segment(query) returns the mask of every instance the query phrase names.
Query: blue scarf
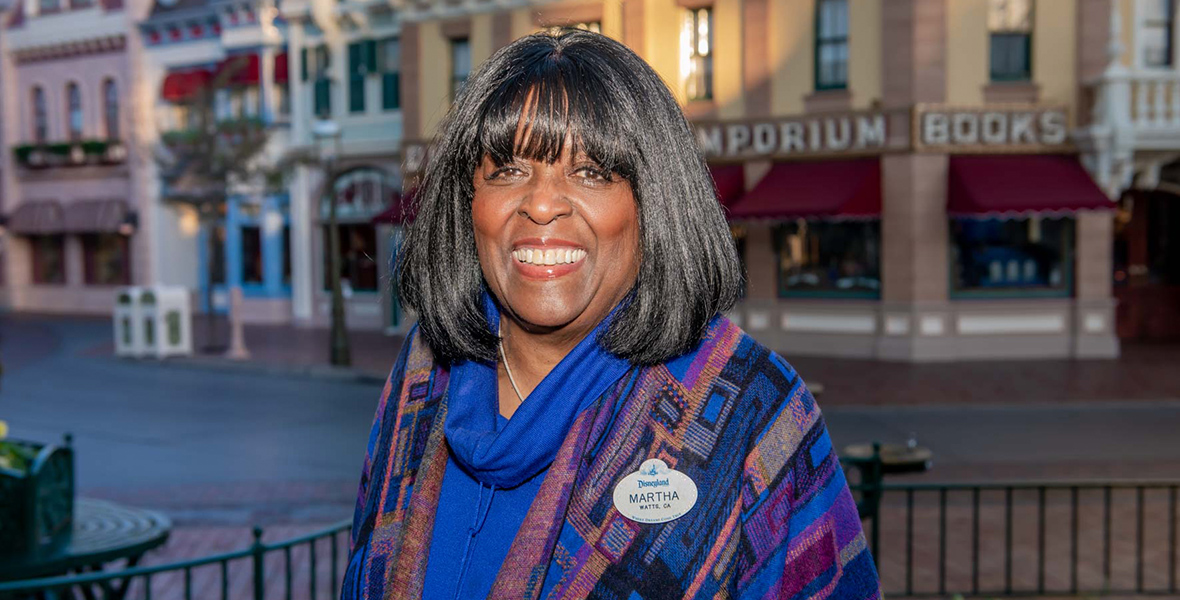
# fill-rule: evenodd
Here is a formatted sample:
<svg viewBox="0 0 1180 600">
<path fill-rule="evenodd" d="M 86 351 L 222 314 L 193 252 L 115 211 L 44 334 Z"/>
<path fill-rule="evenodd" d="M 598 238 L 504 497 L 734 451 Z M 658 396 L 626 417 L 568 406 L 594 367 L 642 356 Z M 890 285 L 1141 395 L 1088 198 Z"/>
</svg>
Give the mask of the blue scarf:
<svg viewBox="0 0 1180 600">
<path fill-rule="evenodd" d="M 525 399 L 505 425 L 500 425 L 497 372 L 496 363 L 466 361 L 452 365 L 447 395 L 447 411 L 444 429 L 447 442 L 457 462 L 479 482 L 499 488 L 513 488 L 541 472 L 549 466 L 578 415 L 632 368 L 630 363 L 607 352 L 597 341 L 614 316 L 613 312 L 567 354 Z M 492 331 L 499 331 L 500 312 L 486 292 L 483 305 Z"/>
</svg>

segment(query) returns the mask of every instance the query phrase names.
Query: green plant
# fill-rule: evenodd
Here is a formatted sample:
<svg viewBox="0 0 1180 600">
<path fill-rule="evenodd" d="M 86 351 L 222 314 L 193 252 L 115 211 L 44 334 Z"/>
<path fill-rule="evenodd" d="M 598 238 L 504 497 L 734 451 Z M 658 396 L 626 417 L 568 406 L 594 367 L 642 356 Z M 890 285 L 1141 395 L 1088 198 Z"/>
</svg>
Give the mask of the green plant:
<svg viewBox="0 0 1180 600">
<path fill-rule="evenodd" d="M 35 452 L 24 446 L 11 441 L 7 440 L 7 423 L 0 420 L 0 468 L 15 471 L 23 476 L 35 458 Z"/>
</svg>

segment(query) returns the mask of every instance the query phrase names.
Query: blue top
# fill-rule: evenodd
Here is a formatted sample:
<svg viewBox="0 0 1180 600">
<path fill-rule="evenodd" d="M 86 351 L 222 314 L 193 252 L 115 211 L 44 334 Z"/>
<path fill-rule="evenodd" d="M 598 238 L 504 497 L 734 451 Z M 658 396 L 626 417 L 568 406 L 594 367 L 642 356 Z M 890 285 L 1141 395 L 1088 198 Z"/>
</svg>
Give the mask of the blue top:
<svg viewBox="0 0 1180 600">
<path fill-rule="evenodd" d="M 444 430 L 450 451 L 433 528 L 423 593 L 426 600 L 486 598 L 512 543 L 544 479 L 544 475 L 577 417 L 632 368 L 629 362 L 610 354 L 598 344 L 598 338 L 611 321 L 612 313 L 589 334 L 543 379 L 518 408 L 510 420 L 499 415 L 497 368 L 495 363 L 465 362 L 452 366 L 446 399 L 447 412 Z M 499 312 L 485 294 L 485 311 L 493 331 L 499 330 Z"/>
</svg>

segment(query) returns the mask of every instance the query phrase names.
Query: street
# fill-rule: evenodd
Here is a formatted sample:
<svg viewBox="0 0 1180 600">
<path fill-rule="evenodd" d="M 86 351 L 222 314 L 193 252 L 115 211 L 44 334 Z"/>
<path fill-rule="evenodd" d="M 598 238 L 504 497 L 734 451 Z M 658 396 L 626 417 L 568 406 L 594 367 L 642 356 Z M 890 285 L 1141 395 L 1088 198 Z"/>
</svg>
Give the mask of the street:
<svg viewBox="0 0 1180 600">
<path fill-rule="evenodd" d="M 297 484 L 328 489 L 320 497 L 347 506 L 358 474 L 380 386 L 373 382 L 236 369 L 228 370 L 119 359 L 97 352 L 110 336 L 108 323 L 98 319 L 6 318 L 0 322 L 0 348 L 6 369 L 0 390 L 0 417 L 9 422 L 14 437 L 51 441 L 71 431 L 77 451 L 77 480 L 80 491 L 148 497 L 170 489 L 210 489 L 255 489 L 249 494 L 264 501 L 267 489 L 282 490 L 277 484 Z M 1065 404 L 927 405 L 896 407 L 826 406 L 825 415 L 837 448 L 860 441 L 904 442 L 911 436 L 934 451 L 936 468 L 923 479 L 1018 478 L 1157 477 L 1180 474 L 1180 397 L 1151 402 L 1112 400 Z M 179 508 L 187 494 L 167 502 Z"/>
</svg>

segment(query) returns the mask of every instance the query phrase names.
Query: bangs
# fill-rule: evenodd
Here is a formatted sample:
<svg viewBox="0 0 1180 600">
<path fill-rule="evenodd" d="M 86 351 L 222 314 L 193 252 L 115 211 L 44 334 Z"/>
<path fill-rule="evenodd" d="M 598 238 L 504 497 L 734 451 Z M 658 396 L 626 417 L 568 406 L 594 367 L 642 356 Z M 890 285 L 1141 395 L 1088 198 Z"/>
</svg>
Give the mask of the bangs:
<svg viewBox="0 0 1180 600">
<path fill-rule="evenodd" d="M 634 139 L 634 131 L 618 116 L 603 108 L 628 104 L 616 88 L 612 90 L 606 74 L 597 75 L 584 72 L 585 64 L 579 68 L 558 53 L 539 57 L 502 81 L 492 92 L 478 121 L 477 160 L 486 155 L 499 167 L 518 158 L 553 164 L 559 160 L 568 145 L 571 158 L 583 154 L 608 172 L 617 174 L 633 182 L 638 169 L 638 145 Z"/>
</svg>

